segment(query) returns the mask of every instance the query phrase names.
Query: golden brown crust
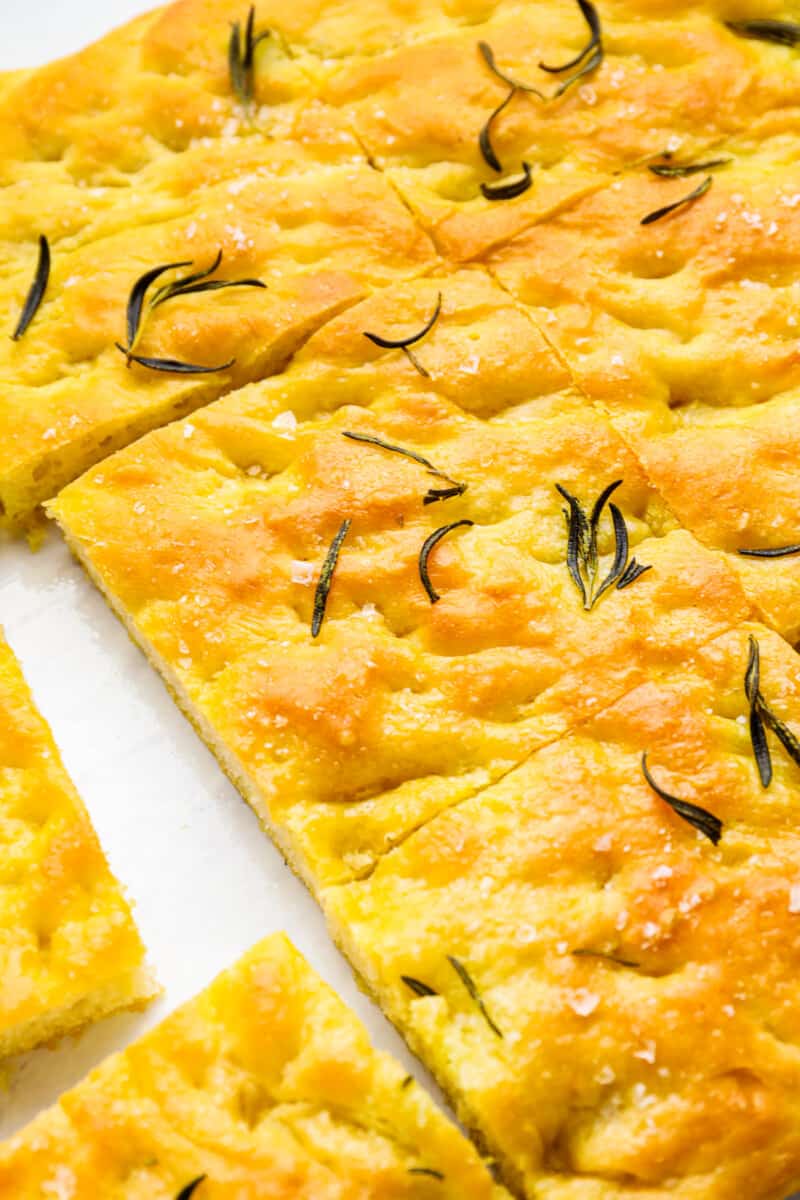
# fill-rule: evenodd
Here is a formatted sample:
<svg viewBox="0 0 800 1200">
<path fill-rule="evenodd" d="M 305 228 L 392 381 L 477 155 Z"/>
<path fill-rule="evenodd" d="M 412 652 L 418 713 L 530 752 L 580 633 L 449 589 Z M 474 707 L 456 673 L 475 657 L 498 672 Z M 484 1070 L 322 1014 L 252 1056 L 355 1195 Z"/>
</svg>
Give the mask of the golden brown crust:
<svg viewBox="0 0 800 1200">
<path fill-rule="evenodd" d="M 118 1009 L 140 1006 L 155 993 L 144 965 L 144 950 L 127 904 L 107 864 L 85 810 L 62 765 L 52 735 L 36 709 L 11 650 L 0 633 L 0 843 L 2 850 L 0 889 L 0 1058 L 15 1054 L 80 1027 Z"/>
<path fill-rule="evenodd" d="M 0 1192 L 22 1200 L 51 1196 L 172 1199 L 195 1178 L 207 1176 L 197 1191 L 198 1200 L 243 1196 L 326 1200 L 501 1200 L 507 1195 L 491 1178 L 475 1152 L 397 1062 L 373 1050 L 363 1027 L 282 936 L 276 935 L 257 945 L 212 985 L 124 1052 L 111 1058 L 0 1150 Z"/>
<path fill-rule="evenodd" d="M 762 688 L 775 712 L 798 730 L 797 658 L 778 636 L 754 625 L 725 635 L 706 645 L 693 670 L 634 690 L 574 733 L 535 754 L 502 782 L 434 819 L 381 861 L 369 879 L 326 891 L 325 901 L 335 934 L 374 993 L 462 1104 L 465 1120 L 478 1126 L 530 1196 L 574 1197 L 578 1180 L 596 1196 L 735 1197 L 756 1184 L 759 1196 L 783 1196 L 800 1179 L 800 1142 L 797 1135 L 797 1042 L 800 1020 L 794 985 L 800 951 L 797 820 L 798 767 L 772 742 L 775 776 L 769 792 L 761 787 L 749 743 L 744 679 L 750 634 L 758 638 L 762 656 Z M 653 775 L 664 789 L 719 816 L 724 832 L 717 848 L 673 812 L 646 784 L 639 760 L 646 749 Z M 451 955 L 467 966 L 501 1038 L 493 1031 L 447 959 Z M 411 975 L 436 990 L 434 997 L 416 997 L 400 979 Z"/>
</svg>

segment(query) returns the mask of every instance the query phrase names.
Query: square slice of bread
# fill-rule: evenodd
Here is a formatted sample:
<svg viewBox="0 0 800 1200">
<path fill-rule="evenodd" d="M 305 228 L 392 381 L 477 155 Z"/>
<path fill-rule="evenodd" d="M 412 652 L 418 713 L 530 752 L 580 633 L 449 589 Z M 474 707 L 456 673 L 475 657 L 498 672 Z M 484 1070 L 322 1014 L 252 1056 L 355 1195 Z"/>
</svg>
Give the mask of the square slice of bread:
<svg viewBox="0 0 800 1200">
<path fill-rule="evenodd" d="M 144 950 L 126 900 L 105 859 L 83 804 L 65 771 L 49 729 L 37 710 L 12 651 L 0 634 L 0 964 L 0 1057 L 5 1058 L 78 1029 L 117 1010 L 139 1007 L 155 995 L 156 988 L 144 961 Z"/>
<path fill-rule="evenodd" d="M 502 1200 L 506 1196 L 476 1152 L 397 1062 L 373 1049 L 363 1026 L 282 935 L 274 935 L 257 945 L 202 992 L 125 1051 L 110 1058 L 0 1150 L 0 1194 L 22 1200 L 51 1196 L 80 1200 L 114 1197 L 124 1200 L 171 1200 L 190 1193 L 197 1200 L 250 1197 L 292 1200 Z"/>
</svg>

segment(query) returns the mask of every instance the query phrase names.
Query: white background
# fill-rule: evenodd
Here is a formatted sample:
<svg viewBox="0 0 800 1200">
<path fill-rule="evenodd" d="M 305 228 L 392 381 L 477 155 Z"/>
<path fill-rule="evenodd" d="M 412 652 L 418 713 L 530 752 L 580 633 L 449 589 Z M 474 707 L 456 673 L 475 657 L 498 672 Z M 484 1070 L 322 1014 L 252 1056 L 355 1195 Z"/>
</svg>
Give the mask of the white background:
<svg viewBox="0 0 800 1200">
<path fill-rule="evenodd" d="M 0 1137 L 9 1135 L 110 1052 L 123 1046 L 175 1006 L 198 991 L 260 936 L 282 928 L 368 1024 L 376 1043 L 413 1064 L 398 1037 L 374 1007 L 358 992 L 346 965 L 330 943 L 321 914 L 307 892 L 288 870 L 251 813 L 170 699 L 160 681 L 70 557 L 54 528 L 44 548 L 34 555 L 24 544 L 0 542 L 0 619 L 60 747 L 65 763 L 88 807 L 114 871 L 134 901 L 137 920 L 166 995 L 144 1014 L 114 1017 L 54 1049 L 40 1050 L 13 1065 L 8 1091 L 0 1091 Z M 0 67 L 32 65 L 73 50 L 150 5 L 139 0 L 0 0 Z"/>
</svg>

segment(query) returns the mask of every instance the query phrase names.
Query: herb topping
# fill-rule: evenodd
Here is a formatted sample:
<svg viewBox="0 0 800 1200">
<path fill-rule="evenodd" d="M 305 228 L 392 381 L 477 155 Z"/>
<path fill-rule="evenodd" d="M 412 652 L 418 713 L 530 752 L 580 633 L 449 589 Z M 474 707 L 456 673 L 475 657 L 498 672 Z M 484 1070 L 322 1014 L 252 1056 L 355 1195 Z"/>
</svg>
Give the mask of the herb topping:
<svg viewBox="0 0 800 1200">
<path fill-rule="evenodd" d="M 401 975 L 402 982 L 418 997 L 424 997 L 437 996 L 438 994 L 435 990 L 425 983 L 413 977 L 406 975 Z"/>
<path fill-rule="evenodd" d="M 649 165 L 648 170 L 657 176 L 665 178 L 684 178 L 728 164 L 733 160 L 729 157 L 709 160 L 702 162 L 686 164 L 680 164 L 662 163 Z"/>
<path fill-rule="evenodd" d="M 362 335 L 378 347 L 386 349 L 402 349 L 415 368 L 423 376 L 429 379 L 429 373 L 419 362 L 410 347 L 423 339 L 431 330 L 438 320 L 442 306 L 442 293 L 439 292 L 434 312 L 430 318 L 419 332 L 406 338 L 396 339 L 389 339 L 382 336 L 365 331 Z"/>
<path fill-rule="evenodd" d="M 256 47 L 271 35 L 269 30 L 255 35 L 255 6 L 251 5 L 248 15 L 243 38 L 239 22 L 232 23 L 228 50 L 229 72 L 232 90 L 245 109 L 249 109 L 253 101 L 255 76 L 254 69 Z"/>
<path fill-rule="evenodd" d="M 715 845 L 720 841 L 723 826 L 721 820 L 704 808 L 679 799 L 664 791 L 654 780 L 647 765 L 647 752 L 642 755 L 641 765 L 644 777 L 651 788 L 663 801 L 669 805 L 676 814 L 699 831 Z"/>
<path fill-rule="evenodd" d="M 199 1176 L 186 1185 L 177 1195 L 175 1200 L 190 1200 L 196 1190 L 207 1177 L 205 1174 Z"/>
<path fill-rule="evenodd" d="M 691 204 L 708 192 L 713 182 L 713 177 L 709 175 L 690 193 L 677 201 L 651 212 L 641 219 L 640 224 L 644 226 L 657 222 L 675 211 Z"/>
<path fill-rule="evenodd" d="M 492 1031 L 498 1037 L 502 1039 L 504 1035 L 489 1014 L 487 1009 L 475 983 L 468 971 L 461 961 L 448 954 L 447 958 Z"/>
<path fill-rule="evenodd" d="M 742 556 L 758 558 L 778 558 L 795 554 L 800 552 L 800 544 L 795 544 L 783 547 L 760 549 L 750 549 L 742 548 L 738 549 L 737 553 Z"/>
<path fill-rule="evenodd" d="M 639 564 L 635 558 L 628 560 L 629 540 L 624 518 L 615 504 L 608 503 L 615 536 L 615 551 L 611 567 L 605 578 L 598 585 L 597 576 L 599 561 L 597 546 L 598 527 L 604 509 L 614 491 L 621 485 L 622 480 L 616 480 L 604 489 L 588 517 L 578 499 L 559 484 L 555 486 L 569 506 L 564 512 L 568 527 L 567 562 L 569 573 L 582 597 L 584 610 L 590 611 L 605 592 L 615 584 L 618 591 L 629 586 L 652 566 Z"/>
<path fill-rule="evenodd" d="M 12 336 L 12 340 L 17 341 L 23 336 L 31 323 L 43 300 L 49 280 L 51 261 L 50 249 L 48 239 L 42 234 L 39 238 L 39 254 L 33 282 L 26 298 L 19 320 Z"/>
<path fill-rule="evenodd" d="M 749 641 L 749 656 L 744 683 L 746 696 L 750 706 L 750 730 L 751 742 L 761 782 L 764 788 L 769 787 L 772 777 L 772 764 L 765 726 L 774 733 L 794 762 L 800 765 L 800 741 L 784 722 L 779 719 L 770 708 L 760 689 L 760 649 L 757 640 L 750 634 Z"/>
<path fill-rule="evenodd" d="M 529 163 L 522 161 L 522 173 L 519 177 L 493 183 L 481 183 L 480 187 L 483 195 L 487 200 L 498 201 L 516 198 L 526 192 L 532 185 L 531 169 Z"/>
<path fill-rule="evenodd" d="M 640 963 L 630 960 L 624 959 L 618 956 L 589 948 L 578 948 L 571 951 L 571 954 L 575 957 L 596 958 L 615 965 L 635 969 L 639 967 Z"/>
<path fill-rule="evenodd" d="M 435 467 L 428 459 L 416 452 L 386 441 L 376 436 L 348 431 L 343 431 L 342 436 L 354 441 L 374 445 L 406 457 L 425 467 L 429 474 L 446 482 L 449 486 L 445 488 L 429 488 L 423 499 L 424 505 L 461 495 L 467 490 L 467 484 L 456 481 L 446 474 Z"/>
<path fill-rule="evenodd" d="M 742 37 L 792 47 L 800 45 L 800 24 L 773 19 L 766 18 L 731 22 L 726 22 L 727 27 L 734 33 Z"/>
<path fill-rule="evenodd" d="M 463 519 L 439 528 L 427 537 L 421 549 L 418 562 L 420 578 L 432 604 L 437 603 L 441 595 L 436 591 L 431 582 L 428 569 L 428 561 L 430 554 L 437 544 L 448 534 L 457 528 L 473 526 L 474 522 L 468 519 Z"/>
<path fill-rule="evenodd" d="M 316 638 L 320 631 L 325 614 L 328 596 L 341 548 L 351 524 L 349 517 L 343 521 L 331 544 L 325 559 L 315 593 L 311 630 L 312 637 Z"/>
</svg>

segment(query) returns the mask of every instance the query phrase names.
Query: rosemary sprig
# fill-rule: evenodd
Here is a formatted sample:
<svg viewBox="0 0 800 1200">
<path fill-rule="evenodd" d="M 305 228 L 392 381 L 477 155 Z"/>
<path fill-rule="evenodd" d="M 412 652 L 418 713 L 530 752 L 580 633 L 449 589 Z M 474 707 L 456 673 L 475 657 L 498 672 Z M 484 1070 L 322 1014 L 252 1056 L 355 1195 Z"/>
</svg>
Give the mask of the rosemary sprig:
<svg viewBox="0 0 800 1200">
<path fill-rule="evenodd" d="M 800 543 L 777 548 L 753 549 L 740 548 L 736 552 L 742 556 L 757 558 L 778 558 L 792 555 L 800 553 Z"/>
<path fill-rule="evenodd" d="M 601 26 L 599 16 L 595 7 L 589 0 L 577 0 L 580 10 L 589 27 L 590 33 L 590 39 L 576 57 L 559 66 L 548 65 L 540 61 L 538 65 L 543 70 L 549 73 L 558 74 L 576 67 L 590 54 L 601 45 Z"/>
<path fill-rule="evenodd" d="M 621 484 L 623 480 L 616 480 L 605 488 L 594 504 L 591 515 L 587 516 L 579 500 L 559 484 L 555 485 L 559 493 L 567 502 L 569 508 L 563 511 L 568 525 L 567 556 L 568 571 L 582 598 L 584 610 L 590 611 L 605 592 L 615 584 L 617 591 L 629 586 L 651 567 L 639 564 L 635 558 L 628 560 L 629 540 L 624 518 L 616 505 L 609 502 L 612 494 Z M 615 535 L 615 552 L 609 572 L 601 582 L 597 583 L 599 560 L 597 541 L 599 524 L 607 503 Z"/>
<path fill-rule="evenodd" d="M 492 1031 L 497 1036 L 502 1039 L 504 1035 L 491 1017 L 474 981 L 463 963 L 453 956 L 448 955 L 447 958 Z"/>
<path fill-rule="evenodd" d="M 691 204 L 708 192 L 713 182 L 713 177 L 709 175 L 690 193 L 677 201 L 649 213 L 639 221 L 641 225 L 649 225 L 667 216 L 675 211 Z"/>
<path fill-rule="evenodd" d="M 575 957 L 596 958 L 618 966 L 634 969 L 639 968 L 640 964 L 634 961 L 621 958 L 615 955 L 587 948 L 572 949 L 571 954 Z"/>
<path fill-rule="evenodd" d="M 331 544 L 322 568 L 315 592 L 311 630 L 312 637 L 316 638 L 320 631 L 325 614 L 328 596 L 341 548 L 351 524 L 349 517 L 343 521 Z"/>
<path fill-rule="evenodd" d="M 33 281 L 23 306 L 21 314 L 15 329 L 11 336 L 13 341 L 18 341 L 26 332 L 41 304 L 45 294 L 49 280 L 51 261 L 51 255 L 48 239 L 43 234 L 39 238 L 39 253 Z"/>
<path fill-rule="evenodd" d="M 270 36 L 270 31 L 265 31 L 255 36 L 255 6 L 251 4 L 243 36 L 239 22 L 232 23 L 228 49 L 229 74 L 232 90 L 245 109 L 250 109 L 254 96 L 254 76 L 255 52 L 258 45 Z"/>
<path fill-rule="evenodd" d="M 185 1186 L 177 1195 L 175 1200 L 190 1200 L 196 1190 L 207 1177 L 205 1174 L 197 1177 Z"/>
<path fill-rule="evenodd" d="M 532 185 L 532 178 L 530 165 L 526 161 L 522 161 L 522 173 L 519 177 L 493 183 L 481 183 L 480 188 L 483 195 L 487 200 L 498 201 L 516 198 L 526 192 Z"/>
<path fill-rule="evenodd" d="M 449 486 L 445 488 L 430 488 L 422 500 L 425 505 L 464 494 L 468 484 L 456 481 L 433 465 L 428 459 L 416 452 L 386 441 L 376 436 L 348 431 L 343 431 L 342 436 L 351 440 L 377 446 L 388 451 L 399 454 L 412 460 L 425 467 L 429 474 L 446 482 Z"/>
<path fill-rule="evenodd" d="M 119 343 L 115 343 L 116 348 L 128 359 L 128 366 L 132 362 L 145 368 L 159 372 L 186 375 L 199 375 L 215 373 L 226 370 L 235 364 L 236 360 L 233 358 L 224 363 L 211 366 L 194 364 L 170 358 L 157 358 L 142 356 L 133 353 L 126 347 Z"/>
<path fill-rule="evenodd" d="M 437 603 L 441 595 L 436 591 L 431 582 L 428 567 L 428 561 L 430 554 L 437 544 L 450 532 L 460 527 L 473 526 L 474 522 L 468 519 L 463 519 L 456 522 L 440 527 L 426 538 L 420 551 L 418 563 L 420 578 L 432 604 Z"/>
<path fill-rule="evenodd" d="M 401 975 L 402 982 L 418 997 L 424 997 L 437 996 L 438 994 L 435 990 L 425 983 L 413 977 L 406 975 Z"/>
<path fill-rule="evenodd" d="M 479 147 L 482 155 L 487 164 L 496 172 L 501 173 L 503 168 L 491 141 L 492 124 L 499 117 L 515 96 L 517 90 L 512 88 L 504 99 L 493 111 L 480 131 L 479 136 Z"/>
<path fill-rule="evenodd" d="M 497 66 L 493 48 L 485 41 L 478 41 L 478 48 L 488 67 L 500 80 L 508 85 L 514 92 L 519 91 L 536 95 L 543 100 L 547 98 L 535 86 L 525 83 L 510 76 Z"/>
<path fill-rule="evenodd" d="M 642 755 L 641 765 L 644 776 L 649 786 L 663 801 L 669 805 L 676 814 L 699 831 L 715 845 L 720 841 L 723 826 L 721 820 L 704 808 L 679 799 L 664 791 L 654 780 L 647 765 L 647 752 Z"/>
<path fill-rule="evenodd" d="M 408 1169 L 408 1174 L 427 1176 L 442 1181 L 445 1179 L 445 1174 L 435 1169 L 423 1167 L 413 1167 Z"/>
<path fill-rule="evenodd" d="M 364 331 L 363 336 L 380 348 L 389 349 L 401 349 L 418 372 L 425 378 L 430 378 L 429 373 L 420 363 L 410 348 L 422 340 L 432 329 L 440 316 L 443 297 L 439 291 L 433 314 L 418 333 L 405 338 L 397 339 L 389 339 L 382 336 Z"/>
<path fill-rule="evenodd" d="M 223 253 L 220 249 L 211 266 L 170 282 L 155 290 L 149 302 L 149 312 L 177 296 L 234 287 L 267 287 L 261 280 L 248 278 L 226 281 L 208 279 L 221 265 Z M 193 265 L 190 260 L 160 265 L 145 272 L 134 283 L 129 296 L 126 314 L 126 329 L 129 355 L 133 359 L 132 351 L 141 332 L 144 308 L 148 292 L 153 283 L 167 272 Z"/>
<path fill-rule="evenodd" d="M 772 778 L 772 764 L 765 726 L 773 732 L 794 762 L 800 765 L 800 741 L 786 724 L 779 719 L 771 709 L 760 690 L 760 649 L 757 640 L 750 634 L 749 641 L 749 657 L 744 681 L 745 693 L 750 706 L 750 728 L 751 742 L 762 786 L 768 787 Z"/>
<path fill-rule="evenodd" d="M 765 18 L 730 22 L 725 22 L 727 28 L 737 35 L 745 38 L 763 41 L 790 47 L 800 45 L 800 24 L 774 19 Z"/>
<path fill-rule="evenodd" d="M 728 157 L 709 160 L 702 162 L 686 164 L 676 164 L 664 163 L 648 165 L 649 171 L 659 177 L 668 178 L 683 178 L 711 170 L 730 163 L 733 159 Z"/>
</svg>

